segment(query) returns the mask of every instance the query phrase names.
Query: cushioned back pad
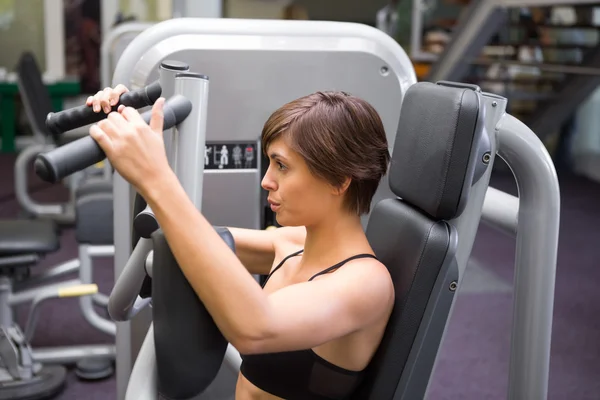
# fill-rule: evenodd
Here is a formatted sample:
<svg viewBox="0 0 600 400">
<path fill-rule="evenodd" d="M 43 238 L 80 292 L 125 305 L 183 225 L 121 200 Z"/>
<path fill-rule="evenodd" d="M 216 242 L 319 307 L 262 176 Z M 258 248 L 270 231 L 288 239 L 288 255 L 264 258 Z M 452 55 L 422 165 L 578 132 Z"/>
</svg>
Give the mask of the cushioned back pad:
<svg viewBox="0 0 600 400">
<path fill-rule="evenodd" d="M 482 129 L 479 94 L 470 88 L 448 87 L 425 82 L 412 85 L 407 92 L 403 101 L 397 136 L 394 146 L 389 176 L 390 188 L 398 196 L 437 219 L 452 219 L 462 212 L 472 180 L 477 149 Z"/>
<path fill-rule="evenodd" d="M 0 257 L 5 256 L 13 256 L 29 254 L 43 254 L 56 251 L 60 245 L 60 241 L 57 232 L 57 226 L 53 221 L 47 220 L 24 220 L 0 220 Z"/>
<path fill-rule="evenodd" d="M 435 283 L 449 253 L 450 243 L 450 231 L 446 222 L 433 220 L 399 199 L 386 199 L 377 204 L 371 214 L 367 228 L 367 237 L 377 257 L 389 269 L 395 290 L 395 305 L 382 341 L 374 358 L 368 368 L 366 378 L 352 399 L 361 400 L 387 400 L 392 399 L 408 357 Z"/>
<path fill-rule="evenodd" d="M 35 120 L 29 122 L 35 125 L 35 129 L 46 134 L 50 133 L 45 126 L 45 121 L 48 114 L 53 111 L 53 107 L 49 93 L 43 81 L 41 72 L 34 56 L 30 52 L 25 52 L 21 57 L 18 64 L 17 69 L 20 87 L 22 91 L 21 96 L 25 97 L 31 109 L 30 111 Z"/>
<path fill-rule="evenodd" d="M 203 392 L 215 378 L 222 364 L 228 344 L 204 306 L 182 272 L 169 248 L 162 231 L 158 230 L 152 234 L 153 247 L 154 251 L 152 287 L 154 333 L 156 355 L 159 395 L 166 399 L 191 399 Z M 229 245 L 233 246 L 232 236 L 224 227 L 216 230 Z"/>
</svg>

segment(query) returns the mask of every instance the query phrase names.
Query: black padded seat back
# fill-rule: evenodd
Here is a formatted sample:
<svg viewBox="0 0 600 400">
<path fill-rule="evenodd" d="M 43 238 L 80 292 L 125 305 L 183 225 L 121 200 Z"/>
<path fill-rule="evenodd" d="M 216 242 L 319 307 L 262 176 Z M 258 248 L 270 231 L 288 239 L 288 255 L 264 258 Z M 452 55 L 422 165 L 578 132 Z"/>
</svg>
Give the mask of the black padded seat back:
<svg viewBox="0 0 600 400">
<path fill-rule="evenodd" d="M 152 234 L 153 248 L 154 249 L 152 286 L 154 337 L 157 368 L 157 386 L 159 398 L 174 400 L 185 400 L 192 399 L 204 392 L 215 378 L 223 362 L 228 343 L 181 270 L 170 250 L 162 231 L 158 230 Z M 232 234 L 227 228 L 215 227 L 216 231 L 235 253 L 235 245 Z"/>
<path fill-rule="evenodd" d="M 387 199 L 378 203 L 371 213 L 367 230 L 367 236 L 379 260 L 388 267 L 394 284 L 395 296 L 395 305 L 384 336 L 377 352 L 369 367 L 364 381 L 354 399 L 392 399 L 398 385 L 404 365 L 409 356 L 438 276 L 444 276 L 452 263 L 456 249 L 455 242 L 451 236 L 452 228 L 447 222 L 432 220 L 416 209 L 398 199 Z"/>
<path fill-rule="evenodd" d="M 57 251 L 60 245 L 58 233 L 58 228 L 55 222 L 48 220 L 0 220 L 0 257 L 30 254 L 44 254 Z"/>
<path fill-rule="evenodd" d="M 450 219 L 457 217 L 464 209 L 472 184 L 478 180 L 486 169 L 486 164 L 482 160 L 485 152 L 489 151 L 488 135 L 484 135 L 484 127 L 480 93 L 476 90 L 462 87 L 452 87 L 425 82 L 414 85 L 407 90 L 401 112 L 399 128 L 394 146 L 389 175 L 390 187 L 395 194 L 410 204 L 414 205 L 433 218 Z"/>
<path fill-rule="evenodd" d="M 380 201 L 372 210 L 366 230 L 367 237 L 377 257 L 389 269 L 395 290 L 395 304 L 382 341 L 366 372 L 366 376 L 352 399 L 362 400 L 423 399 L 451 306 L 458 272 L 455 256 L 459 240 L 456 229 L 449 221 L 460 216 L 465 207 L 471 185 L 481 177 L 487 166 L 480 155 L 489 150 L 489 144 L 484 137 L 479 92 L 471 88 L 451 87 L 429 83 L 417 83 L 408 90 L 404 99 L 390 167 L 390 188 L 399 197 Z"/>
<path fill-rule="evenodd" d="M 75 228 L 76 239 L 79 244 L 102 245 L 110 245 L 114 244 L 114 237 L 113 188 L 112 181 L 99 177 L 92 177 L 83 181 L 77 189 L 75 193 L 75 213 L 76 217 Z"/>
<path fill-rule="evenodd" d="M 41 71 L 33 54 L 29 52 L 24 52 L 19 60 L 17 67 L 18 84 L 20 89 L 20 95 L 27 108 L 30 121 L 36 131 L 43 133 L 46 136 L 51 135 L 45 124 L 46 118 L 49 113 L 54 111 L 51 98 L 47 88 L 44 83 Z"/>
</svg>

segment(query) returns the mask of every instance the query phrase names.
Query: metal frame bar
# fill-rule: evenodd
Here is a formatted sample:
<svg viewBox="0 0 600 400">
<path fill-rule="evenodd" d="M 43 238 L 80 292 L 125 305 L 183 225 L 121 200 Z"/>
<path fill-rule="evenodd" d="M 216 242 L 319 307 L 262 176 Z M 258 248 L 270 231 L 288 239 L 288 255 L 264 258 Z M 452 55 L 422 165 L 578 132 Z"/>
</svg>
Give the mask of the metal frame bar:
<svg viewBox="0 0 600 400">
<path fill-rule="evenodd" d="M 518 219 L 519 199 L 514 196 L 489 186 L 487 191 L 482 211 L 482 222 L 483 222 L 511 236 L 515 236 L 517 232 Z"/>
<path fill-rule="evenodd" d="M 12 283 L 10 278 L 3 275 L 0 279 L 0 292 L 2 308 L 0 314 L 1 323 L 5 329 L 14 325 L 12 306 L 27 301 L 31 301 L 32 305 L 23 337 L 27 341 L 33 337 L 41 305 L 46 300 L 59 297 L 59 290 L 74 286 L 81 285 L 79 280 L 66 281 L 53 285 L 21 292 L 16 294 L 12 292 Z M 81 346 L 72 346 L 50 347 L 29 349 L 33 361 L 46 364 L 69 364 L 84 359 L 114 359 L 116 354 L 114 345 L 83 345 Z M 90 296 L 88 293 L 83 296 Z"/>
<path fill-rule="evenodd" d="M 170 150 L 175 153 L 176 157 L 168 157 L 174 164 L 174 170 L 185 192 L 198 210 L 202 210 L 202 194 L 204 175 L 204 165 L 203 158 L 196 156 L 205 150 L 209 85 L 208 78 L 203 76 L 192 76 L 188 73 L 187 75 L 175 77 L 174 94 L 181 95 L 188 99 L 192 102 L 192 109 L 188 117 L 173 129 L 174 146 Z M 125 396 L 126 399 L 158 399 L 158 390 L 156 378 L 147 378 L 157 376 L 157 368 L 156 351 L 154 346 L 153 325 L 151 324 L 132 369 Z M 136 288 L 141 286 L 145 272 L 145 264 L 149 249 L 153 245 L 149 239 L 140 239 L 132 254 L 130 272 L 126 267 L 119 277 L 111 295 L 111 299 L 130 299 Z M 110 301 L 121 310 L 123 303 L 119 301 Z"/>
<path fill-rule="evenodd" d="M 103 39 L 100 52 L 101 70 L 101 87 L 107 87 L 111 85 L 112 77 L 111 71 L 113 73 L 111 66 L 113 62 L 113 58 L 111 53 L 116 42 L 125 35 L 137 32 L 141 32 L 154 25 L 154 23 L 128 22 L 116 27 L 106 34 Z"/>
<path fill-rule="evenodd" d="M 71 286 L 79 285 L 81 283 L 79 279 L 72 279 L 70 280 L 63 281 L 56 283 L 47 285 L 43 287 L 39 288 L 33 288 L 24 290 L 17 292 L 13 292 L 9 300 L 9 304 L 13 306 L 25 303 L 33 302 L 36 297 L 41 294 L 48 292 L 52 293 L 56 293 L 59 289 Z"/>
<path fill-rule="evenodd" d="M 95 328 L 103 332 L 112 336 L 116 336 L 116 326 L 114 322 L 100 316 L 94 307 L 94 303 L 107 304 L 108 300 L 107 296 L 96 293 L 90 296 L 81 296 L 79 299 L 80 309 L 86 321 Z M 96 246 L 84 244 L 79 246 L 79 258 L 80 262 L 79 275 L 80 284 L 93 284 L 93 275 L 92 256 L 112 256 L 114 253 L 114 246 Z"/>
<path fill-rule="evenodd" d="M 514 291 L 513 322 L 511 346 L 508 399 L 547 399 L 553 308 L 560 216 L 560 193 L 557 175 L 550 156 L 538 136 L 522 122 L 509 114 L 505 114 L 497 126 L 499 144 L 497 153 L 510 167 L 516 179 L 519 196 Z"/>
<path fill-rule="evenodd" d="M 80 264 L 80 259 L 74 258 L 51 268 L 41 273 L 38 273 L 31 276 L 26 280 L 13 284 L 13 293 L 19 293 L 23 291 L 63 276 L 68 274 L 75 273 L 79 270 Z"/>
<path fill-rule="evenodd" d="M 112 360 L 116 357 L 115 346 L 113 345 L 82 345 L 80 346 L 48 347 L 35 348 L 31 349 L 33 361 L 44 364 L 73 364 L 83 359 L 90 360 L 104 360 L 108 359 Z"/>
<path fill-rule="evenodd" d="M 29 168 L 35 157 L 40 153 L 54 149 L 56 145 L 40 144 L 34 144 L 23 149 L 19 154 L 15 162 L 14 172 L 15 188 L 15 195 L 19 204 L 28 212 L 38 217 L 46 217 L 51 218 L 60 223 L 73 223 L 75 219 L 72 194 L 69 201 L 65 203 L 47 204 L 42 204 L 35 201 L 29 196 L 28 189 L 28 174 Z"/>
</svg>

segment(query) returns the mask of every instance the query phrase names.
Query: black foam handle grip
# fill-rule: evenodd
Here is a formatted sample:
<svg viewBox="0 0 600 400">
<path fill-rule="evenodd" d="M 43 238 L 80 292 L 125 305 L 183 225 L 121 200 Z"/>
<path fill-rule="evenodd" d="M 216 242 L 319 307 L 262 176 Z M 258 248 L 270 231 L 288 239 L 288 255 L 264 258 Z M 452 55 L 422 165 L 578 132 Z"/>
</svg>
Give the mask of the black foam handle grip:
<svg viewBox="0 0 600 400">
<path fill-rule="evenodd" d="M 94 112 L 93 107 L 84 105 L 65 110 L 55 113 L 48 113 L 46 120 L 46 126 L 52 134 L 59 134 L 90 124 L 94 123 L 106 118 L 107 114 L 103 111 L 98 112 Z M 145 87 L 136 91 L 127 92 L 121 95 L 117 104 L 112 107 L 111 111 L 116 111 L 120 105 L 124 105 L 138 109 L 153 104 L 160 97 L 162 90 L 160 83 L 157 81 Z"/>
<path fill-rule="evenodd" d="M 34 169 L 37 175 L 46 182 L 55 183 L 63 179 L 71 174 L 89 167 L 105 159 L 106 155 L 96 141 L 91 136 L 87 136 L 52 150 L 48 152 L 39 154 L 34 161 Z M 176 95 L 165 102 L 163 110 L 164 116 L 164 125 L 163 129 L 167 130 L 180 123 L 188 116 L 192 109 L 192 104 L 188 99 L 180 95 Z M 151 110 L 142 114 L 142 117 L 148 124 L 152 115 Z"/>
</svg>

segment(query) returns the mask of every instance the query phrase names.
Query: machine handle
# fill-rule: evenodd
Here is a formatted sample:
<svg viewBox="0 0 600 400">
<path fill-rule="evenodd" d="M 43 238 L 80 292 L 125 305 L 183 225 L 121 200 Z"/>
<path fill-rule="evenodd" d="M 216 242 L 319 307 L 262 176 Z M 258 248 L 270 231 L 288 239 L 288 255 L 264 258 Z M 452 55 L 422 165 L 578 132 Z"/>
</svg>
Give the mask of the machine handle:
<svg viewBox="0 0 600 400">
<path fill-rule="evenodd" d="M 73 173 L 89 167 L 103 160 L 106 156 L 102 149 L 91 136 L 87 136 L 37 156 L 34 163 L 34 168 L 37 175 L 46 182 L 55 183 L 63 179 Z M 179 94 L 166 101 L 163 111 L 164 115 L 164 130 L 169 129 L 180 123 L 190 114 L 192 107 L 192 103 L 187 99 Z M 148 124 L 151 118 L 151 110 L 142 114 L 142 117 Z"/>
<path fill-rule="evenodd" d="M 94 112 L 93 108 L 86 105 L 76 107 L 55 113 L 48 113 L 46 120 L 46 126 L 53 135 L 57 135 L 76 128 L 97 122 L 105 118 L 109 114 L 102 112 Z M 157 81 L 145 87 L 136 91 L 127 92 L 121 95 L 118 103 L 112 107 L 111 111 L 116 111 L 120 105 L 130 106 L 136 109 L 151 105 L 160 97 L 162 90 L 159 82 Z"/>
</svg>

